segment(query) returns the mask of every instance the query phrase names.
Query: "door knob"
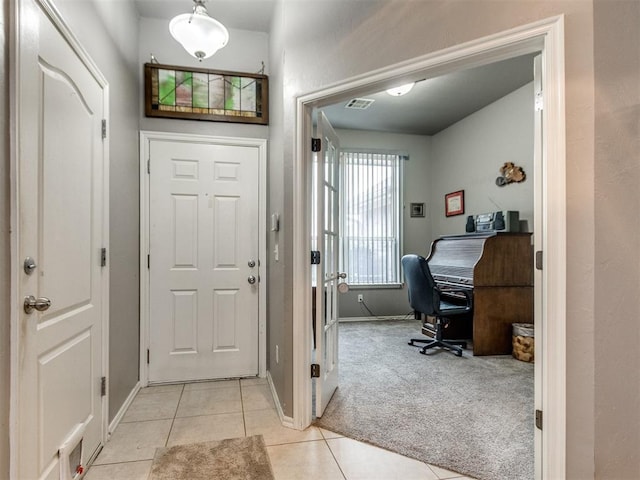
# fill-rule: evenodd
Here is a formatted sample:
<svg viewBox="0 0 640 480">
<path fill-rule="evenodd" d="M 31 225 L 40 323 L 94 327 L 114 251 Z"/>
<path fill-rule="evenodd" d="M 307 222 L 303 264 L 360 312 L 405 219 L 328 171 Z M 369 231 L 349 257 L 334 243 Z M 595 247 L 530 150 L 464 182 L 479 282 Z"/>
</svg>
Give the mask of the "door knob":
<svg viewBox="0 0 640 480">
<path fill-rule="evenodd" d="M 254 284 L 256 283 L 256 277 L 252 275 L 250 276 L 249 276 L 247 280 L 249 284 L 253 285 Z"/>
<path fill-rule="evenodd" d="M 51 305 L 51 300 L 45 297 L 36 298 L 32 295 L 25 297 L 24 302 L 24 311 L 28 314 L 32 313 L 34 309 L 41 312 L 47 310 Z"/>
<path fill-rule="evenodd" d="M 254 268 L 256 264 L 255 260 L 250 260 L 248 261 L 248 265 L 250 268 Z"/>
</svg>

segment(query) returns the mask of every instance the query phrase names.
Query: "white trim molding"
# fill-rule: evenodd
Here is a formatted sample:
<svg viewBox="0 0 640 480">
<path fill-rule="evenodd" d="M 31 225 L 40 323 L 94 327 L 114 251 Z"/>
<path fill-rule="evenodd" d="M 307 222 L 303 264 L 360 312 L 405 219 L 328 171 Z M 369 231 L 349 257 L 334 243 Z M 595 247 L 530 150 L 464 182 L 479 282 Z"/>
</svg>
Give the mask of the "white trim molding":
<svg viewBox="0 0 640 480">
<path fill-rule="evenodd" d="M 264 279 L 258 283 L 259 295 L 259 319 L 258 323 L 259 333 L 258 341 L 259 355 L 259 377 L 265 378 L 266 374 L 266 262 L 267 257 L 266 242 L 267 235 L 266 210 L 267 199 L 266 190 L 267 168 L 267 140 L 258 138 L 226 137 L 166 132 L 140 131 L 140 138 L 140 286 L 140 385 L 144 387 L 148 386 L 148 367 L 146 353 L 149 346 L 149 285 L 150 275 L 147 265 L 147 256 L 149 252 L 149 221 L 150 217 L 149 202 L 150 185 L 147 170 L 147 161 L 151 158 L 149 149 L 151 140 L 168 141 L 181 141 L 185 142 L 254 147 L 258 149 L 259 165 L 259 209 L 258 213 L 259 221 L 258 230 L 259 278 Z"/>
<path fill-rule="evenodd" d="M 293 418 L 285 415 L 276 389 L 272 378 L 270 372 L 267 372 L 267 379 L 276 407 L 278 415 L 282 425 L 289 428 L 294 428 Z"/>
<path fill-rule="evenodd" d="M 141 387 L 140 382 L 137 382 L 112 420 L 109 424 L 108 431 L 108 439 L 110 438 L 126 413 L 128 409 L 133 402 Z"/>
<path fill-rule="evenodd" d="M 310 207 L 309 191 L 311 155 L 310 144 L 313 109 L 372 92 L 381 91 L 394 85 L 445 74 L 461 69 L 484 65 L 526 54 L 542 52 L 542 80 L 545 84 L 541 165 L 542 178 L 535 181 L 543 203 L 534 207 L 541 211 L 541 229 L 537 234 L 544 253 L 544 267 L 541 284 L 536 286 L 542 296 L 543 355 L 540 359 L 542 375 L 536 375 L 536 396 L 541 392 L 541 405 L 545 418 L 545 428 L 536 438 L 536 478 L 565 478 L 566 464 L 566 225 L 564 66 L 564 17 L 556 16 L 370 72 L 303 95 L 296 98 L 296 114 L 295 159 L 293 177 L 293 336 L 294 340 L 293 363 L 293 400 L 294 428 L 305 429 L 312 421 L 312 400 L 309 367 L 312 353 L 311 334 L 311 300 L 307 292 L 311 290 L 311 275 L 308 259 L 310 232 L 308 222 Z"/>
</svg>

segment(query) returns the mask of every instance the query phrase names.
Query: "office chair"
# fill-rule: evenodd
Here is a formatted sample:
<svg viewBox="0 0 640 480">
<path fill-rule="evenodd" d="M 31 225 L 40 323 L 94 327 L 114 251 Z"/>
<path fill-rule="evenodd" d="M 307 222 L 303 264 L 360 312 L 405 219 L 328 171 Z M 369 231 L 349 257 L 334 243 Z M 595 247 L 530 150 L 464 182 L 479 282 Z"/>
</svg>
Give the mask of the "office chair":
<svg viewBox="0 0 640 480">
<path fill-rule="evenodd" d="M 420 346 L 414 343 L 425 343 L 420 352 L 426 355 L 428 348 L 439 347 L 450 350 L 458 356 L 462 356 L 462 350 L 467 347 L 465 341 L 443 340 L 443 330 L 450 317 L 468 314 L 472 311 L 473 305 L 472 291 L 468 289 L 447 289 L 446 292 L 460 294 L 465 304 L 459 305 L 448 302 L 442 298 L 443 291 L 437 286 L 432 276 L 426 259 L 414 254 L 404 255 L 401 261 L 408 287 L 409 305 L 417 312 L 435 317 L 436 321 L 435 328 L 425 320 L 422 329 L 422 333 L 428 336 L 433 334 L 433 338 L 425 339 L 411 339 L 408 345 Z"/>
</svg>

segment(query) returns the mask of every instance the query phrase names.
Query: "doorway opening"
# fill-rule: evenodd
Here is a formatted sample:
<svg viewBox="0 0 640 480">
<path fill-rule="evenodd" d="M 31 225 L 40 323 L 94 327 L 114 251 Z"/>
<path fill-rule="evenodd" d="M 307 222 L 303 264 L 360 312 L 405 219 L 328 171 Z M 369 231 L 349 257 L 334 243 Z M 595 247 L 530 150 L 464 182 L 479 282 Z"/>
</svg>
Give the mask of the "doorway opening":
<svg viewBox="0 0 640 480">
<path fill-rule="evenodd" d="M 383 92 L 365 95 L 375 103 L 367 111 L 344 116 L 344 103 L 320 109 L 336 130 L 341 152 L 339 171 L 340 274 L 351 290 L 337 295 L 340 341 L 332 335 L 327 311 L 316 317 L 322 359 L 339 358 L 338 365 L 325 362 L 314 403 L 316 426 L 399 452 L 412 452 L 418 459 L 470 475 L 500 478 L 500 472 L 508 471 L 512 478 L 533 478 L 534 461 L 534 425 L 531 419 L 534 391 L 534 364 L 524 364 L 511 357 L 511 323 L 533 323 L 533 300 L 531 239 L 533 226 L 534 54 L 530 54 L 418 82 L 402 101 Z M 406 343 L 418 334 L 422 321 L 413 320 L 399 260 L 408 253 L 426 257 L 440 288 L 474 289 L 475 316 L 453 319 L 444 330 L 446 339 L 471 340 L 461 361 L 446 353 L 432 352 L 427 359 Z M 519 222 L 511 221 L 503 233 L 465 233 L 467 215 L 476 215 L 497 210 L 519 212 Z M 526 181 L 506 189 L 495 184 L 501 162 L 516 158 L 529 174 Z M 442 203 L 446 193 L 463 188 L 465 195 L 465 214 L 446 216 Z M 322 255 L 325 272 L 335 249 L 325 248 Z M 327 287 L 323 307 L 329 309 L 334 293 Z M 483 431 L 486 439 L 480 447 L 475 438 Z M 332 371 L 340 371 L 339 389 L 337 379 L 331 382 Z M 500 455 L 482 455 L 481 450 L 505 452 Z M 458 451 L 476 451 L 472 457 L 459 456 Z M 490 264 L 492 272 L 489 278 L 482 274 Z M 326 228 L 334 222 L 324 222 L 316 228 Z M 329 404 L 321 397 L 333 395 Z M 519 388 L 510 387 L 512 377 Z"/>
<path fill-rule="evenodd" d="M 298 98 L 298 158 L 302 160 L 294 166 L 296 183 L 294 203 L 294 286 L 294 338 L 301 339 L 294 353 L 294 423 L 297 428 L 304 428 L 311 423 L 311 382 L 307 375 L 311 352 L 310 337 L 311 325 L 303 320 L 311 316 L 310 283 L 310 267 L 307 260 L 310 247 L 308 217 L 311 206 L 304 187 L 308 185 L 311 163 L 312 110 L 375 91 L 381 91 L 394 85 L 438 76 L 461 69 L 484 65 L 521 55 L 541 52 L 545 105 L 542 113 L 541 142 L 534 168 L 535 190 L 534 247 L 536 251 L 544 251 L 543 270 L 535 270 L 535 286 L 536 336 L 539 340 L 536 355 L 536 409 L 545 411 L 545 431 L 536 430 L 536 478 L 561 476 L 564 470 L 565 364 L 565 325 L 563 321 L 548 323 L 547 318 L 564 319 L 566 275 L 563 259 L 565 250 L 565 184 L 562 17 L 539 22 L 368 74 L 327 89 Z"/>
</svg>

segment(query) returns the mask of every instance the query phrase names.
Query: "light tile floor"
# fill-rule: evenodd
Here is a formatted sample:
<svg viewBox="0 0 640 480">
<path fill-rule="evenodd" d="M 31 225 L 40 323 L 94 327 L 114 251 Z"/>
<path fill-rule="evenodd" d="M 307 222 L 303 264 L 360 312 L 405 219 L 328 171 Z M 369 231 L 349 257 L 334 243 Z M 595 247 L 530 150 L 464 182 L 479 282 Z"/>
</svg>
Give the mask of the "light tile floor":
<svg viewBox="0 0 640 480">
<path fill-rule="evenodd" d="M 312 426 L 304 431 L 292 430 L 281 425 L 267 381 L 263 379 L 243 379 L 150 387 L 141 389 L 108 442 L 86 475 L 85 480 L 148 480 L 155 448 L 198 442 L 263 434 L 276 480 L 406 480 L 469 479 L 454 473 Z"/>
</svg>

